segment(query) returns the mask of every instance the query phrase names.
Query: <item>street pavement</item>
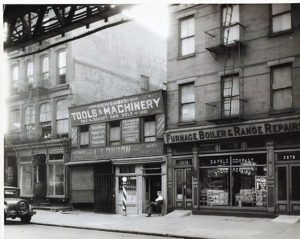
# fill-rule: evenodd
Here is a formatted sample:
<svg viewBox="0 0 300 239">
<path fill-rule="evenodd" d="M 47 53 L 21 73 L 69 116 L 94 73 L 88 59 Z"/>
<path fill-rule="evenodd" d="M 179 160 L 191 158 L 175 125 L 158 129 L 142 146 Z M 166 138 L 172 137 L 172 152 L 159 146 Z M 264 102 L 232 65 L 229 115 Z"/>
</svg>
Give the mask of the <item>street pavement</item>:
<svg viewBox="0 0 300 239">
<path fill-rule="evenodd" d="M 125 232 L 137 234 L 174 237 L 195 238 L 254 239 L 300 239 L 300 223 L 299 217 L 294 220 L 282 220 L 266 218 L 256 218 L 224 216 L 200 215 L 193 215 L 181 214 L 177 210 L 173 213 L 166 216 L 160 216 L 156 215 L 151 217 L 145 217 L 147 214 L 139 215 L 132 215 L 126 216 L 114 214 L 101 214 L 90 212 L 80 211 L 57 212 L 46 210 L 36 210 L 37 214 L 32 217 L 32 223 L 43 225 L 52 225 L 65 227 L 91 229 L 97 230 L 117 232 Z M 285 218 L 294 218 L 292 216 Z"/>
</svg>

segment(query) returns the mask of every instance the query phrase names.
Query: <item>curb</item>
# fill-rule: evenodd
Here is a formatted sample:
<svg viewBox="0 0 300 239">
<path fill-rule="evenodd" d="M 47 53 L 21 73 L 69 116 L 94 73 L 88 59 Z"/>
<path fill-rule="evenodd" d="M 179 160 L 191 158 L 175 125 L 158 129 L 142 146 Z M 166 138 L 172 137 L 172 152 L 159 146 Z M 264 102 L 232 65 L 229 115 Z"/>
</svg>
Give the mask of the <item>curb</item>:
<svg viewBox="0 0 300 239">
<path fill-rule="evenodd" d="M 89 230 L 102 231 L 120 233 L 134 234 L 141 235 L 156 236 L 163 237 L 167 237 L 193 239 L 207 239 L 209 238 L 198 237 L 182 235 L 183 236 L 167 233 L 148 232 L 144 232 L 131 230 L 109 229 L 105 228 L 87 227 L 84 227 L 68 225 L 53 224 L 45 223 L 31 222 L 31 224 L 38 225 L 49 226 L 66 228 L 81 229 Z"/>
</svg>

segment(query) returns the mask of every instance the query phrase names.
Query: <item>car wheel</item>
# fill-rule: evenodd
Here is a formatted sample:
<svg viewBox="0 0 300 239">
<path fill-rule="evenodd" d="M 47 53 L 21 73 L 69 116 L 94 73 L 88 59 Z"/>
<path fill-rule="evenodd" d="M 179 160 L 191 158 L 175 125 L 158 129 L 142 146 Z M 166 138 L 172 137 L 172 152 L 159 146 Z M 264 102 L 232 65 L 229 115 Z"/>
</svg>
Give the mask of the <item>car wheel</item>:
<svg viewBox="0 0 300 239">
<path fill-rule="evenodd" d="M 21 222 L 25 224 L 26 224 L 30 223 L 31 219 L 31 216 L 30 215 L 26 215 L 21 217 Z"/>
</svg>

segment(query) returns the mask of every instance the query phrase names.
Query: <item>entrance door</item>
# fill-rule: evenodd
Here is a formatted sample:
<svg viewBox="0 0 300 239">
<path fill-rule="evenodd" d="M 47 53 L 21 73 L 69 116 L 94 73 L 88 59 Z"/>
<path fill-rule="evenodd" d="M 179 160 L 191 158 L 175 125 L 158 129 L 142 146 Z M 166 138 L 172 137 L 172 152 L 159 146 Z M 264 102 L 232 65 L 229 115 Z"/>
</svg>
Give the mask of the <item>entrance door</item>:
<svg viewBox="0 0 300 239">
<path fill-rule="evenodd" d="M 300 214 L 300 189 L 299 191 L 300 185 L 300 165 L 290 164 L 283 165 L 277 166 L 277 209 L 280 213 L 291 214 Z"/>
<path fill-rule="evenodd" d="M 175 190 L 175 194 L 176 208 L 188 209 L 192 208 L 192 173 L 191 168 L 186 168 L 188 169 L 176 169 L 175 172 L 175 184 L 176 186 Z"/>
</svg>

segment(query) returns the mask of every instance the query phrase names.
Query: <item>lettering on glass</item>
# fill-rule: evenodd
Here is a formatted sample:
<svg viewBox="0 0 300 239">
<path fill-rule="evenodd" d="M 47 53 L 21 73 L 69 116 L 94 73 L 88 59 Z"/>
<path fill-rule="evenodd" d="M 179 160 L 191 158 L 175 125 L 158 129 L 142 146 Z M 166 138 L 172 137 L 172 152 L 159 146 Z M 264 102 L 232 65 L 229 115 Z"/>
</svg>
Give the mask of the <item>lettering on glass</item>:
<svg viewBox="0 0 300 239">
<path fill-rule="evenodd" d="M 139 137 L 140 133 L 139 132 L 140 126 L 140 122 L 139 118 L 134 118 L 132 119 L 123 120 L 122 123 L 122 140 L 123 144 L 135 143 L 139 143 Z"/>
<path fill-rule="evenodd" d="M 104 123 L 100 123 L 98 124 L 94 124 L 90 125 L 90 131 L 91 143 L 91 147 L 101 147 L 106 145 L 106 124 Z"/>
</svg>

